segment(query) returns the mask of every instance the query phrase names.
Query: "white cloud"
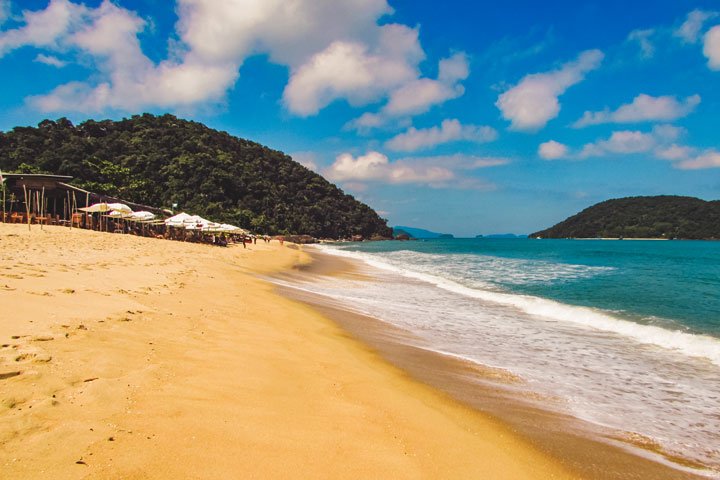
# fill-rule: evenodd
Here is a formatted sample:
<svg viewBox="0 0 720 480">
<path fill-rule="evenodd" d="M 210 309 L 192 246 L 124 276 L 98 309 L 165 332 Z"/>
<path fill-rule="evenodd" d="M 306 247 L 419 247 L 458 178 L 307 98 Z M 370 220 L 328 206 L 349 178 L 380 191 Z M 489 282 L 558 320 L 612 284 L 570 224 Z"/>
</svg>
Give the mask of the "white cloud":
<svg viewBox="0 0 720 480">
<path fill-rule="evenodd" d="M 439 62 L 439 68 L 438 79 L 420 78 L 406 84 L 391 92 L 389 100 L 382 112 L 388 116 L 395 117 L 406 115 L 415 115 L 427 112 L 433 106 L 458 97 L 464 95 L 464 87 L 456 82 L 464 80 L 469 76 L 469 68 L 467 58 L 464 53 L 457 53 Z"/>
<path fill-rule="evenodd" d="M 377 20 L 382 16 L 393 12 L 385 0 L 342 0 L 178 0 L 179 32 L 182 39 L 194 55 L 214 63 L 234 63 L 254 53 L 268 53 L 272 61 L 297 68 L 303 64 L 311 57 L 336 41 L 356 41 L 368 44 L 377 41 L 378 33 Z"/>
<path fill-rule="evenodd" d="M 446 168 L 432 165 L 425 165 L 415 166 L 406 162 L 390 162 L 387 156 L 375 151 L 371 151 L 365 155 L 356 158 L 349 154 L 342 154 L 337 157 L 335 162 L 324 173 L 327 178 L 336 181 L 377 181 L 396 184 L 407 183 L 434 184 L 447 181 L 454 178 L 453 172 Z"/>
<path fill-rule="evenodd" d="M 658 149 L 654 153 L 657 158 L 673 162 L 674 168 L 685 170 L 694 170 L 712 168 L 720 168 L 720 152 L 713 149 L 708 149 L 697 154 L 698 149 L 688 146 L 674 144 Z"/>
<path fill-rule="evenodd" d="M 606 140 L 600 141 L 594 145 L 605 151 L 611 153 L 626 154 L 646 152 L 652 149 L 656 144 L 656 139 L 650 134 L 637 131 L 618 131 L 612 133 L 610 137 Z"/>
<path fill-rule="evenodd" d="M 527 75 L 515 86 L 499 96 L 496 105 L 501 111 L 504 118 L 511 121 L 511 129 L 525 131 L 535 131 L 545 126 L 548 121 L 556 117 L 560 110 L 560 104 L 558 98 L 570 87 L 582 81 L 587 73 L 598 68 L 604 56 L 600 50 L 590 50 L 581 53 L 576 60 L 565 64 L 559 69 L 549 72 Z"/>
<path fill-rule="evenodd" d="M 462 52 L 459 52 L 448 58 L 439 61 L 438 70 L 439 68 L 438 81 L 448 84 L 452 84 L 458 81 L 467 79 L 469 72 L 468 60 L 466 54 Z"/>
<path fill-rule="evenodd" d="M 695 149 L 687 146 L 681 146 L 676 144 L 672 144 L 672 145 L 665 147 L 657 149 L 655 153 L 656 157 L 665 160 L 674 161 L 685 160 L 695 153 Z"/>
<path fill-rule="evenodd" d="M 491 127 L 485 126 L 467 125 L 463 125 L 456 119 L 447 119 L 442 121 L 441 125 L 425 129 L 418 129 L 411 127 L 407 131 L 396 136 L 386 142 L 385 146 L 391 150 L 398 151 L 414 151 L 427 148 L 431 148 L 438 145 L 450 142 L 463 140 L 481 143 L 492 141 L 497 138 L 497 131 Z"/>
<path fill-rule="evenodd" d="M 675 164 L 676 168 L 684 170 L 691 170 L 713 168 L 720 168 L 720 152 L 713 150 L 709 150 L 695 157 L 686 159 Z"/>
<path fill-rule="evenodd" d="M 390 92 L 388 101 L 378 113 L 371 113 L 367 112 L 360 117 L 349 122 L 344 128 L 353 129 L 361 133 L 367 133 L 370 129 L 383 127 L 393 123 L 397 126 L 407 124 L 409 117 L 427 112 L 434 106 L 463 95 L 465 90 L 459 82 L 466 79 L 469 74 L 469 69 L 467 57 L 464 53 L 460 52 L 440 61 L 438 67 L 438 79 L 422 78 L 417 78 L 404 83 Z"/>
<path fill-rule="evenodd" d="M 633 41 L 637 41 L 640 47 L 642 58 L 650 58 L 654 56 L 655 50 L 654 46 L 650 40 L 650 37 L 656 32 L 652 29 L 648 29 L 644 30 L 635 30 L 630 33 L 627 40 Z"/>
<path fill-rule="evenodd" d="M 54 56 L 42 54 L 38 54 L 34 60 L 36 62 L 41 63 L 59 68 L 61 68 L 67 65 L 67 62 L 63 61 L 58 58 Z"/>
<path fill-rule="evenodd" d="M 426 57 L 419 43 L 417 29 L 392 24 L 378 25 L 379 18 L 393 12 L 385 0 L 226 0 L 177 0 L 177 38 L 167 59 L 154 63 L 142 51 L 137 37 L 147 23 L 134 13 L 105 0 L 96 9 L 66 0 L 52 0 L 45 10 L 24 13 L 21 27 L 0 33 L 0 56 L 13 49 L 28 45 L 74 55 L 85 64 L 96 63 L 97 70 L 88 80 L 60 85 L 48 94 L 30 98 L 30 104 L 43 109 L 94 111 L 106 109 L 134 110 L 145 106 L 176 107 L 221 101 L 237 79 L 240 66 L 249 55 L 266 54 L 272 62 L 289 66 L 291 74 L 283 99 L 289 111 L 301 115 L 311 115 L 336 99 L 346 99 L 356 106 L 383 99 L 399 88 L 419 80 L 418 64 Z M 441 74 L 450 79 L 466 77 L 459 56 L 442 63 Z M 430 103 L 461 94 L 456 90 L 427 94 Z"/>
<path fill-rule="evenodd" d="M 575 150 L 564 144 L 552 140 L 539 145 L 538 154 L 545 159 L 586 159 L 592 157 L 599 157 L 611 155 L 626 155 L 653 152 L 658 156 L 658 152 L 667 151 L 664 155 L 672 155 L 674 143 L 686 132 L 683 128 L 665 124 L 654 126 L 651 131 L 647 132 L 628 130 L 615 131 L 607 138 L 598 140 L 594 142 L 585 144 L 581 149 Z"/>
<path fill-rule="evenodd" d="M 606 123 L 630 123 L 652 121 L 671 121 L 686 116 L 692 112 L 701 100 L 700 95 L 693 95 L 681 100 L 673 96 L 666 96 L 654 97 L 644 94 L 640 94 L 629 104 L 622 105 L 616 111 L 605 110 L 598 112 L 586 111 L 582 117 L 572 125 L 577 128 Z"/>
<path fill-rule="evenodd" d="M 708 67 L 713 70 L 720 70 L 720 24 L 712 28 L 705 34 L 703 52 L 706 58 L 708 58 Z"/>
<path fill-rule="evenodd" d="M 446 156 L 412 157 L 404 158 L 391 162 L 386 155 L 372 151 L 363 156 L 355 157 L 347 153 L 338 156 L 332 166 L 322 172 L 329 180 L 342 182 L 347 189 L 352 184 L 354 190 L 360 191 L 361 182 L 373 182 L 395 184 L 414 184 L 427 185 L 433 188 L 441 188 L 491 190 L 495 188 L 493 184 L 478 178 L 466 176 L 463 172 L 503 165 L 510 163 L 510 159 L 498 157 L 487 157 L 459 154 Z"/>
<path fill-rule="evenodd" d="M 697 9 L 688 13 L 686 20 L 678 29 L 673 32 L 673 35 L 680 38 L 687 43 L 696 43 L 705 22 L 717 16 L 719 12 L 705 11 Z"/>
<path fill-rule="evenodd" d="M 418 41 L 418 31 L 399 25 L 387 25 L 383 27 L 382 39 L 380 48 L 372 52 L 362 43 L 335 42 L 309 60 L 293 73 L 283 95 L 284 102 L 291 112 L 304 116 L 316 114 L 319 110 L 338 98 L 347 98 L 353 105 L 363 105 L 380 99 L 387 92 L 414 80 L 418 76 L 417 65 L 423 56 Z"/>
<path fill-rule="evenodd" d="M 550 140 L 539 145 L 538 151 L 538 155 L 542 158 L 546 160 L 552 160 L 564 158 L 568 155 L 568 148 L 566 145 L 553 140 Z"/>
<path fill-rule="evenodd" d="M 23 11 L 22 18 L 24 26 L 8 30 L 0 33 L 0 57 L 13 50 L 22 46 L 49 47 L 57 47 L 60 39 L 70 31 L 75 28 L 83 21 L 83 17 L 87 14 L 88 9 L 82 5 L 77 5 L 67 0 L 52 0 L 44 10 L 36 11 Z"/>
</svg>

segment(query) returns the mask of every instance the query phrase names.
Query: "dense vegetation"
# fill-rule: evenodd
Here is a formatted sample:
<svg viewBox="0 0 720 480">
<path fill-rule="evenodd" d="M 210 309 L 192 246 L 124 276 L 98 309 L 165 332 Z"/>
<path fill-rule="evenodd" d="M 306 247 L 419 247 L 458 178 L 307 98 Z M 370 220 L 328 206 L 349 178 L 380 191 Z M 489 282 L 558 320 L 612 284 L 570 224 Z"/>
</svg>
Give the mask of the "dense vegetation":
<svg viewBox="0 0 720 480">
<path fill-rule="evenodd" d="M 720 239 L 720 201 L 706 201 L 692 197 L 672 196 L 653 196 L 649 197 L 632 197 L 610 200 L 594 205 L 548 229 L 531 234 L 530 237 L 555 238 L 593 238 L 597 237 L 614 238 L 665 238 L 688 239 Z"/>
<path fill-rule="evenodd" d="M 340 238 L 358 234 L 368 238 L 375 236 L 391 236 L 391 230 L 375 211 L 346 194 L 319 175 L 302 166 L 283 153 L 209 128 L 199 123 L 179 119 L 171 115 L 156 116 L 146 114 L 119 121 L 87 121 L 76 126 L 66 119 L 42 121 L 37 128 L 17 127 L 8 132 L 0 132 L 0 169 L 6 172 L 63 174 L 74 176 L 73 184 L 94 192 L 118 197 L 131 202 L 166 208 L 176 203 L 179 209 L 268 234 L 283 233 L 309 234 L 318 237 Z"/>
</svg>

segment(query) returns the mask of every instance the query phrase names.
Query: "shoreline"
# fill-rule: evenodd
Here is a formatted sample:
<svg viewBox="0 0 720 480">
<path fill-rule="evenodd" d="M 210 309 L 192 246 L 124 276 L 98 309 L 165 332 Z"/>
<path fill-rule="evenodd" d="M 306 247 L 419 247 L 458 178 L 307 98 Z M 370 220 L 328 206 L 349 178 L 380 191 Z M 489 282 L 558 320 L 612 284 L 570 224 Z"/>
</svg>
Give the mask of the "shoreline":
<svg viewBox="0 0 720 480">
<path fill-rule="evenodd" d="M 651 478 L 664 479 L 703 478 L 702 469 L 693 469 L 694 465 L 665 454 L 645 438 L 635 435 L 618 436 L 618 432 L 596 426 L 550 408 L 538 407 L 537 397 L 525 402 L 522 391 L 512 385 L 521 380 L 505 370 L 483 366 L 474 362 L 414 345 L 412 334 L 381 320 L 350 311 L 319 295 L 280 286 L 277 291 L 293 299 L 304 302 L 331 318 L 352 335 L 377 350 L 383 358 L 407 372 L 415 379 L 447 393 L 457 400 L 508 426 L 516 433 L 584 478 Z M 356 275 L 365 265 L 312 250 L 311 255 L 314 262 L 300 269 L 303 275 Z"/>
<path fill-rule="evenodd" d="M 415 380 L 313 308 L 274 293 L 275 286 L 257 277 L 306 267 L 308 256 L 294 245 L 252 245 L 244 250 L 53 227 L 28 232 L 23 226 L 0 225 L 0 299 L 8 313 L 0 321 L 0 463 L 5 478 L 233 478 L 387 478 L 578 478 L 572 472 L 500 423 L 450 398 L 447 394 Z"/>
</svg>

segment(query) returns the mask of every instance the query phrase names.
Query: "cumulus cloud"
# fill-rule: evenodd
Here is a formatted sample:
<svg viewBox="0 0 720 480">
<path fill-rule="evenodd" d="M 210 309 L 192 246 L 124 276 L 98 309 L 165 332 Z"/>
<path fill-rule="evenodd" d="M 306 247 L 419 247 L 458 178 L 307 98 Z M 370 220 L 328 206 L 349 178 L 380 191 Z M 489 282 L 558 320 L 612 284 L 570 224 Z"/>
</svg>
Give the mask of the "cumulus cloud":
<svg viewBox="0 0 720 480">
<path fill-rule="evenodd" d="M 552 160 L 564 158 L 568 155 L 568 148 L 566 145 L 553 140 L 550 140 L 539 145 L 538 151 L 538 155 L 542 158 L 546 160 Z"/>
<path fill-rule="evenodd" d="M 689 115 L 701 101 L 700 95 L 693 95 L 681 100 L 673 96 L 665 96 L 655 97 L 640 93 L 631 103 L 620 106 L 616 111 L 605 110 L 598 112 L 586 111 L 582 117 L 572 125 L 577 128 L 607 123 L 630 123 L 652 121 L 670 121 Z"/>
<path fill-rule="evenodd" d="M 687 43 L 695 43 L 698 41 L 699 35 L 706 21 L 717 16 L 719 12 L 709 11 L 705 11 L 697 9 L 688 13 L 687 18 L 680 27 L 673 32 L 673 35 L 680 38 Z"/>
<path fill-rule="evenodd" d="M 675 164 L 676 169 L 691 170 L 713 168 L 720 168 L 720 152 L 713 150 L 708 150 L 697 156 L 683 160 Z"/>
<path fill-rule="evenodd" d="M 665 147 L 657 149 L 655 153 L 656 157 L 664 160 L 673 161 L 685 160 L 689 158 L 694 154 L 695 150 L 694 148 L 686 146 L 681 146 L 676 144 L 672 144 L 672 145 Z"/>
<path fill-rule="evenodd" d="M 586 144 L 579 149 L 573 149 L 566 145 L 553 140 L 541 144 L 538 149 L 538 155 L 542 158 L 548 160 L 560 159 L 579 160 L 595 157 L 627 155 L 652 152 L 656 156 L 660 156 L 659 152 L 666 152 L 662 155 L 669 156 L 677 153 L 679 147 L 673 144 L 685 133 L 685 129 L 671 125 L 664 124 L 655 126 L 651 131 L 647 132 L 632 130 L 613 131 L 609 137 Z"/>
<path fill-rule="evenodd" d="M 503 117 L 511 122 L 511 129 L 525 131 L 535 131 L 545 126 L 547 122 L 558 116 L 560 109 L 559 96 L 563 94 L 568 88 L 582 81 L 587 73 L 598 68 L 604 56 L 600 50 L 590 50 L 581 53 L 576 60 L 565 64 L 555 71 L 527 75 L 517 85 L 500 95 L 496 103 L 497 107 L 501 110 Z"/>
<path fill-rule="evenodd" d="M 672 145 L 656 149 L 655 156 L 660 159 L 673 162 L 674 168 L 685 170 L 694 170 L 712 168 L 720 168 L 720 152 L 714 149 L 709 149 L 699 152 L 697 148 L 682 145 L 672 144 Z"/>
<path fill-rule="evenodd" d="M 430 148 L 442 144 L 462 140 L 480 143 L 494 141 L 497 137 L 497 131 L 490 126 L 463 125 L 456 119 L 445 119 L 438 128 L 438 126 L 425 129 L 417 129 L 413 127 L 387 141 L 385 145 L 388 149 L 396 151 L 416 151 L 422 149 Z"/>
<path fill-rule="evenodd" d="M 322 173 L 329 179 L 342 182 L 346 185 L 362 185 L 358 182 L 372 182 L 396 184 L 416 184 L 427 185 L 434 188 L 444 188 L 490 190 L 496 188 L 493 184 L 475 177 L 469 177 L 463 172 L 503 165 L 510 163 L 510 159 L 499 157 L 487 157 L 459 154 L 446 156 L 408 157 L 391 162 L 386 155 L 372 150 L 364 155 L 356 157 L 348 153 L 339 155 L 331 166 Z"/>
<path fill-rule="evenodd" d="M 216 0 L 178 0 L 178 32 L 183 41 L 195 55 L 209 62 L 221 64 L 235 63 L 254 53 L 268 54 L 273 62 L 297 68 L 318 52 L 322 51 L 335 41 L 354 41 L 370 44 L 377 41 L 379 34 L 377 20 L 384 15 L 393 13 L 386 0 L 344 0 L 227 0 L 220 2 Z M 407 47 L 400 43 L 397 47 L 403 51 Z"/>
<path fill-rule="evenodd" d="M 67 62 L 63 61 L 58 58 L 54 56 L 42 54 L 38 54 L 33 61 L 41 63 L 58 68 L 61 68 L 67 65 Z"/>
<path fill-rule="evenodd" d="M 644 30 L 635 30 L 630 33 L 627 40 L 633 41 L 638 43 L 640 47 L 641 55 L 644 58 L 650 58 L 654 56 L 655 50 L 654 46 L 650 40 L 650 37 L 656 32 L 652 29 L 648 29 Z"/>
<path fill-rule="evenodd" d="M 708 67 L 712 70 L 720 70 L 720 24 L 710 29 L 704 36 L 704 42 L 703 53 L 708 60 Z"/>
<path fill-rule="evenodd" d="M 617 131 L 612 133 L 608 139 L 599 141 L 593 144 L 589 144 L 584 147 L 581 156 L 588 156 L 608 153 L 627 154 L 646 152 L 655 147 L 657 143 L 655 137 L 651 134 L 638 131 Z"/>
<path fill-rule="evenodd" d="M 468 75 L 463 55 L 454 56 L 441 62 L 437 88 L 420 77 L 418 65 L 426 56 L 419 43 L 417 29 L 395 24 L 377 24 L 380 18 L 393 12 L 386 0 L 226 0 L 177 0 L 176 40 L 167 59 L 157 62 L 150 60 L 143 52 L 137 36 L 146 26 L 145 20 L 107 0 L 95 8 L 67 0 L 52 0 L 44 10 L 24 13 L 20 27 L 0 33 L 0 56 L 16 48 L 28 45 L 81 58 L 84 64 L 94 63 L 98 70 L 87 80 L 60 85 L 50 93 L 31 98 L 30 103 L 41 109 L 96 111 L 106 109 L 134 110 L 145 106 L 176 107 L 221 101 L 237 79 L 240 66 L 251 55 L 264 54 L 273 62 L 290 67 L 290 78 L 283 95 L 283 102 L 291 113 L 304 116 L 314 114 L 335 100 L 344 99 L 357 106 L 393 97 L 392 108 L 400 111 L 415 112 L 463 93 L 457 82 Z"/>
<path fill-rule="evenodd" d="M 459 82 L 466 79 L 469 74 L 469 69 L 467 57 L 464 53 L 460 52 L 438 62 L 438 79 L 422 78 L 417 78 L 404 83 L 389 93 L 388 101 L 378 113 L 367 112 L 358 118 L 351 121 L 344 127 L 364 133 L 375 128 L 380 128 L 392 123 L 396 126 L 402 126 L 412 116 L 427 112 L 434 106 L 463 95 L 465 90 Z"/>
<path fill-rule="evenodd" d="M 445 182 L 454 178 L 453 172 L 446 168 L 430 165 L 415 166 L 404 162 L 390 162 L 387 156 L 374 150 L 357 158 L 347 153 L 339 155 L 329 169 L 324 172 L 325 176 L 334 181 L 379 181 L 396 184 L 403 183 L 410 183 L 433 184 Z"/>
<path fill-rule="evenodd" d="M 352 104 L 363 105 L 381 98 L 387 92 L 414 80 L 418 76 L 417 65 L 424 55 L 419 45 L 417 30 L 399 25 L 387 25 L 382 27 L 383 31 L 379 48 L 371 52 L 363 43 L 334 42 L 323 51 L 317 54 L 293 73 L 283 95 L 284 102 L 291 112 L 304 116 L 315 114 L 329 103 L 339 98 L 347 98 Z"/>
<path fill-rule="evenodd" d="M 44 47 L 58 47 L 62 38 L 75 28 L 83 21 L 83 17 L 88 14 L 88 9 L 82 5 L 77 5 L 67 0 L 52 0 L 44 10 L 36 11 L 24 11 L 22 15 L 23 26 L 5 31 L 0 33 L 0 57 L 15 49 L 25 46 Z M 7 2 L 6 7 L 1 10 L 7 13 Z"/>
</svg>

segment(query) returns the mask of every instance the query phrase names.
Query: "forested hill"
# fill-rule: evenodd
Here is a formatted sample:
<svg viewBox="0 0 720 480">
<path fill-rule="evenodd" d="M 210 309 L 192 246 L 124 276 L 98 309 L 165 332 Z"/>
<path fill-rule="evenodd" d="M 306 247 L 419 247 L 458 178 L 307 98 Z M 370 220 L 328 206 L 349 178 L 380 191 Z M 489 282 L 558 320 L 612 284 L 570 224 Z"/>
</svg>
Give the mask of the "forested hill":
<svg viewBox="0 0 720 480">
<path fill-rule="evenodd" d="M 75 177 L 72 183 L 84 189 L 121 198 L 132 202 L 167 208 L 176 202 L 178 209 L 265 233 L 298 233 L 320 237 L 341 238 L 359 234 L 367 238 L 377 235 L 391 237 L 391 230 L 375 211 L 346 194 L 319 175 L 302 166 L 283 153 L 209 128 L 200 123 L 179 119 L 171 115 L 156 116 L 146 114 L 119 121 L 87 121 L 76 126 L 66 119 L 42 121 L 37 128 L 21 127 L 0 134 L 0 170 L 7 172 L 64 174 Z"/>
<path fill-rule="evenodd" d="M 530 237 L 555 238 L 619 238 L 720 239 L 720 201 L 706 201 L 693 197 L 671 196 L 649 196 L 645 197 L 632 197 L 608 200 L 594 205 L 548 229 L 531 234 Z"/>
</svg>

